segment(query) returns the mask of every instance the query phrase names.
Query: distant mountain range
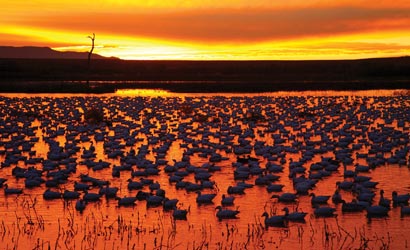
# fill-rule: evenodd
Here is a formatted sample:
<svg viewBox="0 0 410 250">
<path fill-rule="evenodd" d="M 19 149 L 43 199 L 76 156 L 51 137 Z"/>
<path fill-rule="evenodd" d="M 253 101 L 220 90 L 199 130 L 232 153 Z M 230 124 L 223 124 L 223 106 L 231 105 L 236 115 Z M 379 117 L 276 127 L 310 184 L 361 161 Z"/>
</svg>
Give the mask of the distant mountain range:
<svg viewBox="0 0 410 250">
<path fill-rule="evenodd" d="M 30 46 L 20 47 L 4 46 L 0 46 L 0 58 L 23 59 L 21 58 L 30 59 L 88 59 L 88 52 L 62 52 L 54 50 L 48 47 L 38 47 Z M 107 59 L 109 58 L 93 53 L 92 59 Z"/>
</svg>

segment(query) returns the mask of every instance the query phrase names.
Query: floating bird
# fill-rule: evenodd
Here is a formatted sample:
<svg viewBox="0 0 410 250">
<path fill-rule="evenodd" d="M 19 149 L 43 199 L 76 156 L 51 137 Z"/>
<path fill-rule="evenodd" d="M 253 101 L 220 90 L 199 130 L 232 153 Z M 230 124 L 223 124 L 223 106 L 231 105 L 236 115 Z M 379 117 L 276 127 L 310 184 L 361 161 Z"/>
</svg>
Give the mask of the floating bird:
<svg viewBox="0 0 410 250">
<path fill-rule="evenodd" d="M 0 187 L 3 187 L 3 183 L 4 185 L 7 180 L 8 179 L 3 178 L 0 178 Z"/>
<path fill-rule="evenodd" d="M 284 202 L 295 202 L 297 198 L 296 194 L 290 193 L 284 193 L 280 195 L 272 195 L 271 198 L 276 198 L 279 200 L 277 201 Z"/>
<path fill-rule="evenodd" d="M 90 186 L 88 184 L 84 183 L 78 183 L 76 180 L 74 183 L 74 190 L 77 191 L 85 191 L 90 189 Z"/>
<path fill-rule="evenodd" d="M 83 200 L 89 202 L 96 201 L 100 201 L 101 195 L 97 193 L 88 193 L 88 191 L 85 191 L 85 193 L 83 197 Z"/>
<path fill-rule="evenodd" d="M 176 209 L 178 201 L 178 199 L 173 199 L 165 198 L 163 201 L 163 209 L 167 211 L 169 210 L 173 210 Z"/>
<path fill-rule="evenodd" d="M 315 206 L 314 213 L 316 217 L 331 217 L 335 216 L 334 211 L 335 213 L 336 209 L 331 207 L 325 206 L 321 207 Z"/>
<path fill-rule="evenodd" d="M 4 191 L 5 195 L 16 194 L 22 194 L 23 192 L 23 190 L 19 188 L 10 188 L 9 189 L 8 184 L 4 184 Z"/>
<path fill-rule="evenodd" d="M 184 209 L 174 209 L 172 215 L 175 220 L 185 220 L 187 219 L 187 215 L 188 211 Z"/>
<path fill-rule="evenodd" d="M 337 190 L 335 190 L 334 194 L 332 196 L 332 202 L 335 204 L 342 203 L 343 200 L 341 195 L 339 191 Z"/>
<path fill-rule="evenodd" d="M 270 215 L 266 212 L 265 211 L 262 215 L 262 217 L 265 217 L 264 222 L 266 228 L 271 227 L 284 227 L 285 225 L 285 217 L 284 215 L 280 215 L 268 216 Z"/>
<path fill-rule="evenodd" d="M 209 204 L 214 202 L 212 200 L 215 198 L 216 194 L 201 194 L 201 192 L 199 191 L 197 191 L 197 195 L 196 202 L 199 204 Z"/>
<path fill-rule="evenodd" d="M 356 175 L 356 172 L 351 170 L 348 170 L 346 164 L 344 167 L 344 178 L 353 177 Z"/>
<path fill-rule="evenodd" d="M 116 198 L 118 201 L 118 205 L 119 207 L 124 206 L 134 206 L 136 201 L 137 201 L 137 197 L 125 197 L 121 198 L 117 197 Z"/>
<path fill-rule="evenodd" d="M 393 206 L 404 205 L 409 205 L 410 195 L 410 194 L 406 194 L 398 195 L 397 191 L 393 191 L 392 194 Z"/>
<path fill-rule="evenodd" d="M 80 212 L 83 212 L 86 207 L 86 201 L 82 200 L 84 199 L 81 199 L 77 200 L 75 207 L 76 210 Z"/>
<path fill-rule="evenodd" d="M 43 198 L 46 200 L 58 199 L 62 197 L 62 194 L 60 192 L 52 191 L 49 189 L 47 189 L 43 194 Z"/>
<path fill-rule="evenodd" d="M 144 186 L 141 182 L 135 181 L 130 180 L 132 179 L 128 179 L 127 182 L 128 182 L 127 186 L 128 190 L 138 190 L 143 188 Z"/>
<path fill-rule="evenodd" d="M 109 185 L 105 186 L 107 187 L 101 187 L 99 191 L 100 196 L 101 195 L 105 195 L 106 198 L 116 198 L 117 194 L 117 193 L 119 190 L 119 188 L 115 187 L 109 187 Z"/>
<path fill-rule="evenodd" d="M 366 209 L 367 213 L 367 217 L 383 217 L 388 216 L 388 213 L 389 209 L 383 206 L 377 205 L 373 206 L 371 206 L 367 208 Z"/>
<path fill-rule="evenodd" d="M 227 190 L 227 193 L 230 194 L 245 194 L 244 189 L 245 191 L 245 187 L 241 186 L 229 186 Z"/>
<path fill-rule="evenodd" d="M 312 193 L 309 195 L 313 198 L 311 198 L 311 203 L 312 205 L 317 204 L 327 204 L 328 200 L 329 200 L 330 196 L 326 196 L 322 195 L 321 196 L 317 196 L 313 193 Z"/>
<path fill-rule="evenodd" d="M 75 191 L 64 190 L 63 197 L 63 199 L 67 200 L 70 199 L 78 199 L 80 197 L 80 193 Z"/>
<path fill-rule="evenodd" d="M 224 193 L 222 196 L 221 205 L 224 206 L 229 206 L 233 205 L 235 197 L 233 196 L 226 196 Z"/>
<path fill-rule="evenodd" d="M 279 184 L 271 184 L 266 187 L 266 188 L 268 192 L 281 192 L 284 186 L 285 185 Z"/>
<path fill-rule="evenodd" d="M 401 205 L 401 209 L 400 212 L 402 213 L 400 213 L 402 217 L 408 215 L 410 215 L 410 206 Z"/>
<path fill-rule="evenodd" d="M 381 206 L 383 206 L 390 209 L 391 200 L 388 199 L 384 197 L 384 190 L 382 190 L 384 189 L 380 190 L 380 196 L 379 203 L 377 203 Z"/>
<path fill-rule="evenodd" d="M 368 172 L 370 171 L 370 167 L 365 165 L 356 164 L 355 168 L 355 172 Z"/>
<path fill-rule="evenodd" d="M 355 200 L 354 200 L 351 202 L 347 202 L 343 200 L 342 203 L 342 212 L 358 212 L 363 211 L 367 207 L 360 203 Z"/>
<path fill-rule="evenodd" d="M 308 214 L 304 212 L 293 211 L 295 212 L 289 213 L 288 207 L 284 207 L 283 210 L 284 212 L 285 210 L 285 220 L 292 221 L 300 222 L 304 222 L 305 220 L 305 216 Z"/>
<path fill-rule="evenodd" d="M 239 214 L 239 211 L 237 210 L 224 209 L 220 206 L 218 206 L 214 209 L 218 210 L 216 214 L 219 220 L 226 219 L 236 219 L 237 214 Z"/>
<path fill-rule="evenodd" d="M 162 205 L 163 202 L 165 198 L 161 196 L 153 195 L 149 195 L 146 199 L 147 204 L 146 202 L 147 207 L 156 207 Z"/>
<path fill-rule="evenodd" d="M 336 181 L 336 186 L 341 189 L 345 190 L 349 190 L 352 189 L 354 183 L 350 181 L 341 181 L 343 182 L 338 181 L 337 183 Z"/>
<path fill-rule="evenodd" d="M 145 192 L 140 190 L 137 194 L 136 197 L 139 201 L 146 200 L 151 194 L 149 192 Z"/>
<path fill-rule="evenodd" d="M 160 188 L 160 184 L 157 182 L 149 184 L 149 189 L 152 191 L 156 190 Z"/>
</svg>

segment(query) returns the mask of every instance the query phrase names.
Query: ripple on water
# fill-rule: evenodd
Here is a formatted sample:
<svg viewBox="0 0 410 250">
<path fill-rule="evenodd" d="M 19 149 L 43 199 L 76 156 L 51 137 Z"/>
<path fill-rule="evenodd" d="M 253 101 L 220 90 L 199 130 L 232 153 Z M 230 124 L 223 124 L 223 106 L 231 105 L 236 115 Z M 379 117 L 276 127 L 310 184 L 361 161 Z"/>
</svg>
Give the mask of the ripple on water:
<svg viewBox="0 0 410 250">
<path fill-rule="evenodd" d="M 392 207 L 387 218 L 366 218 L 366 212 L 342 213 L 340 204 L 328 202 L 327 206 L 336 208 L 337 217 L 315 218 L 310 196 L 303 193 L 301 187 L 313 178 L 317 180 L 315 185 L 309 184 L 306 194 L 333 195 L 338 181 L 353 181 L 352 177 L 345 177 L 343 165 L 349 170 L 355 170 L 357 164 L 371 167 L 370 171 L 357 173 L 377 183 L 376 188 L 360 188 L 357 182 L 352 190 L 340 190 L 341 196 L 348 202 L 359 197 L 359 192 L 375 192 L 372 204 L 377 205 L 381 188 L 385 191 L 385 198 L 392 199 L 393 190 L 401 194 L 410 192 L 407 181 L 410 177 L 409 166 L 410 100 L 409 96 L 396 96 L 393 91 L 275 93 L 244 95 L 231 94 L 227 97 L 221 95 L 154 93 L 121 93 L 110 95 L 0 95 L 0 111 L 3 118 L 0 124 L 0 178 L 6 178 L 9 188 L 23 188 L 24 195 L 6 195 L 0 191 L 0 235 L 4 244 L 21 249 L 27 246 L 34 247 L 95 248 L 111 246 L 122 248 L 129 246 L 153 248 L 163 246 L 184 248 L 206 246 L 213 248 L 231 247 L 235 249 L 269 247 L 315 249 L 327 247 L 342 248 L 361 248 L 365 243 L 372 247 L 405 248 L 410 237 L 405 232 L 409 230 L 409 217 L 400 217 L 400 207 Z M 103 196 L 98 202 L 88 202 L 83 214 L 75 210 L 76 199 L 71 201 L 43 199 L 47 179 L 58 182 L 58 188 L 51 186 L 52 191 L 74 190 L 74 182 L 90 184 L 90 193 L 98 193 L 100 188 L 117 187 L 117 199 Z M 150 192 L 178 200 L 177 208 L 188 210 L 187 220 L 172 221 L 172 211 L 164 211 L 162 205 L 147 207 L 145 200 L 138 200 L 135 206 L 118 206 L 118 198 L 137 196 L 138 191 Z M 228 194 L 228 186 L 246 185 L 242 195 L 234 193 L 234 204 L 226 209 L 238 210 L 237 219 L 217 219 L 215 208 L 220 204 L 223 194 Z M 307 212 L 305 222 L 288 222 L 285 227 L 264 227 L 262 213 L 267 212 L 269 216 L 283 214 L 285 206 L 291 211 Z M 216 194 L 213 204 L 197 204 L 195 191 L 184 190 L 186 183 L 197 183 L 203 193 Z M 284 203 L 271 198 L 274 194 L 297 193 L 297 202 Z M 104 115 L 102 123 L 84 119 L 84 112 L 92 108 Z M 141 190 L 127 189 L 129 178 L 145 184 Z M 266 188 L 270 182 L 283 185 L 282 191 L 269 193 Z M 39 187 L 25 188 L 26 179 L 35 179 L 42 182 Z M 180 175 L 185 183 L 169 182 L 169 175 Z M 17 165 L 24 171 L 18 174 L 13 170 Z M 36 173 L 27 169 L 45 170 Z M 273 168 L 272 163 L 284 168 L 278 168 Z M 275 172 L 268 175 L 268 168 Z M 263 182 L 259 178 L 270 178 Z"/>
</svg>

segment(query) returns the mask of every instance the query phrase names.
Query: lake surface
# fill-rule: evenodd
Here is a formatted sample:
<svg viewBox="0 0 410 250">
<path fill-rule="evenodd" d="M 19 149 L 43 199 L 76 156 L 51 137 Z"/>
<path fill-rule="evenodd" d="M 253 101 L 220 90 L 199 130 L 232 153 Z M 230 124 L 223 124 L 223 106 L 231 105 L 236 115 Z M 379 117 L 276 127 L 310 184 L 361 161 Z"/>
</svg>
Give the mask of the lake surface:
<svg viewBox="0 0 410 250">
<path fill-rule="evenodd" d="M 380 190 L 384 190 L 384 197 L 391 200 L 393 190 L 402 195 L 410 192 L 410 141 L 410 96 L 401 90 L 284 92 L 253 94 L 179 94 L 157 90 L 123 90 L 113 94 L 99 95 L 33 94 L 0 94 L 0 111 L 3 118 L 0 124 L 0 178 L 5 178 L 9 188 L 22 188 L 23 195 L 7 194 L 5 184 L 0 192 L 0 249 L 405 249 L 409 248 L 410 216 L 401 215 L 401 207 L 391 205 L 387 215 L 379 218 L 368 218 L 366 209 L 358 212 L 343 212 L 341 203 L 328 202 L 317 206 L 335 208 L 335 216 L 323 218 L 315 215 L 311 194 L 332 196 L 337 189 L 336 183 L 344 181 L 354 183 L 351 189 L 338 189 L 345 202 L 375 194 L 368 205 L 379 205 Z M 178 199 L 177 208 L 188 211 L 186 220 L 175 220 L 172 215 L 174 210 L 166 211 L 162 204 L 147 206 L 148 200 L 137 200 L 134 206 L 119 206 L 118 198 L 136 196 L 139 191 L 156 193 L 156 187 L 145 185 L 139 190 L 128 190 L 128 180 L 142 182 L 141 177 L 159 184 L 168 199 Z M 83 213 L 75 209 L 77 201 L 84 198 L 86 191 L 79 191 L 81 197 L 73 200 L 45 199 L 44 192 L 56 181 L 58 185 L 49 189 L 56 192 L 73 191 L 76 183 L 89 184 L 88 193 L 99 193 L 105 181 L 109 181 L 109 188 L 118 187 L 117 199 L 103 196 L 97 201 L 87 203 Z M 292 211 L 307 212 L 305 220 L 266 227 L 262 214 L 283 215 L 285 207 Z M 218 220 L 216 206 L 221 205 L 222 195 L 235 197 L 234 204 L 223 208 L 240 211 L 236 219 Z M 344 167 L 357 175 L 371 177 L 370 181 L 378 184 L 373 188 L 353 177 L 347 177 Z M 201 194 L 215 194 L 212 204 L 198 204 L 196 188 L 200 188 Z M 297 201 L 287 203 L 271 197 L 285 193 L 296 193 Z M 238 186 L 250 184 L 241 194 L 228 194 L 229 187 Z M 271 184 L 283 185 L 282 191 L 270 192 Z M 183 183 L 170 182 L 170 176 L 181 176 Z M 310 183 L 308 190 L 301 190 L 299 183 Z M 367 172 L 357 165 L 371 167 Z M 38 181 L 40 186 L 27 187 Z"/>
</svg>

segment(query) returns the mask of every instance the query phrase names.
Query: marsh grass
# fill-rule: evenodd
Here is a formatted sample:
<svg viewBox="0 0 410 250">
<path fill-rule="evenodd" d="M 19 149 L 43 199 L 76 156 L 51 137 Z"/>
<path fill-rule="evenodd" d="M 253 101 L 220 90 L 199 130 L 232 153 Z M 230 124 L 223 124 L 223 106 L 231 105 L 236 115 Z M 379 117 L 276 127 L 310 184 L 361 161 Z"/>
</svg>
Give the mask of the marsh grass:
<svg viewBox="0 0 410 250">
<path fill-rule="evenodd" d="M 17 205 L 13 220 L 0 220 L 0 238 L 5 245 L 6 249 L 23 249 L 28 242 L 31 249 L 39 250 L 48 249 L 171 249 L 193 249 L 197 250 L 212 249 L 279 249 L 288 247 L 289 242 L 297 243 L 299 247 L 335 249 L 391 249 L 392 236 L 387 232 L 383 235 L 375 233 L 370 234 L 365 225 L 348 228 L 342 226 L 337 217 L 333 218 L 319 219 L 310 218 L 306 227 L 302 224 L 290 224 L 284 228 L 270 228 L 266 229 L 259 214 L 254 214 L 254 222 L 248 222 L 245 229 L 239 227 L 235 221 L 222 221 L 219 225 L 205 220 L 200 224 L 193 224 L 186 221 L 178 221 L 173 219 L 172 215 L 159 209 L 145 213 L 138 211 L 132 216 L 120 213 L 115 217 L 105 214 L 100 210 L 94 210 L 82 215 L 75 210 L 71 201 L 65 202 L 63 214 L 57 220 L 57 227 L 44 220 L 44 214 L 37 209 L 38 203 L 35 196 L 29 195 L 22 195 L 14 199 Z M 278 212 L 278 207 L 274 204 L 265 208 L 272 213 Z M 310 242 L 305 241 L 308 232 Z M 50 233 L 55 227 L 57 232 Z"/>
</svg>

